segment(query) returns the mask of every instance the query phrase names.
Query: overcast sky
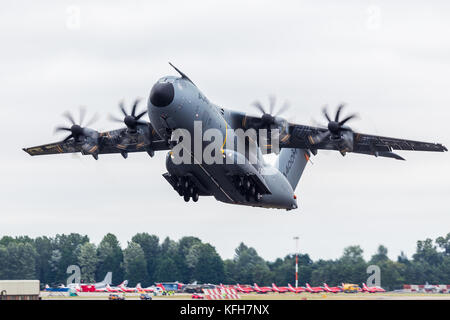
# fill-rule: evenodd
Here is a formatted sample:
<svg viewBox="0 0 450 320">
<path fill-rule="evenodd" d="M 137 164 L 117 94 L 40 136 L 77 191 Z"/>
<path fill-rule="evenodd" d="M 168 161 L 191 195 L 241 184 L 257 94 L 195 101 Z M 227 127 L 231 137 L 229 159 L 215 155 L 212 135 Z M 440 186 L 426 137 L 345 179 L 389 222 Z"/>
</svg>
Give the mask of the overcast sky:
<svg viewBox="0 0 450 320">
<path fill-rule="evenodd" d="M 295 251 L 294 235 L 300 237 L 300 251 L 309 253 L 313 259 L 334 259 L 340 257 L 345 246 L 360 244 L 368 259 L 380 244 L 387 246 L 392 259 L 404 250 L 410 258 L 419 239 L 434 238 L 450 233 L 450 168 L 449 153 L 399 152 L 407 162 L 350 154 L 344 157 L 335 152 L 320 152 L 306 168 L 296 191 L 300 208 L 291 212 L 223 204 L 208 196 L 186 204 L 163 178 L 165 153 L 159 153 L 152 159 L 146 154 L 130 154 L 126 161 L 119 155 L 100 155 L 98 162 L 91 157 L 65 155 L 30 157 L 21 148 L 57 141 L 65 136 L 52 134 L 55 126 L 68 123 L 61 116 L 67 109 L 78 115 L 79 105 L 86 106 L 90 117 L 97 111 L 102 117 L 93 127 L 98 130 L 108 130 L 121 126 L 107 120 L 108 113 L 119 115 L 118 102 L 124 98 L 128 108 L 136 97 L 147 98 L 153 83 L 162 76 L 176 74 L 166 62 L 171 61 L 189 76 L 210 100 L 224 107 L 256 113 L 250 105 L 256 98 L 267 104 L 268 94 L 275 94 L 281 102 L 288 99 L 292 106 L 286 117 L 302 124 L 311 124 L 311 118 L 323 123 L 321 108 L 327 103 L 332 113 L 340 102 L 347 102 L 345 113 L 358 112 L 360 119 L 348 124 L 360 132 L 441 143 L 449 147 L 450 91 L 450 3 L 446 1 L 338 1 L 286 1 L 281 5 L 276 1 L 61 1 L 2 1 L 0 13 L 0 94 L 1 100 L 0 235 L 53 236 L 58 233 L 75 232 L 88 235 L 97 244 L 108 231 L 116 234 L 124 247 L 136 232 L 146 232 L 178 240 L 181 236 L 192 235 L 212 244 L 223 258 L 231 258 L 240 241 L 255 248 L 262 257 L 272 260 Z"/>
</svg>

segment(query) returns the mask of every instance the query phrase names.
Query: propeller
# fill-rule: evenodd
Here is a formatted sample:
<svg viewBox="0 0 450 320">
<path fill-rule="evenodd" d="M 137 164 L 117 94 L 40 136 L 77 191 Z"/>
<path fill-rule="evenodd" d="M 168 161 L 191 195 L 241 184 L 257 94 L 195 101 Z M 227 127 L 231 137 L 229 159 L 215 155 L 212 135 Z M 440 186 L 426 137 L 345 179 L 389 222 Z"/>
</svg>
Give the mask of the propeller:
<svg viewBox="0 0 450 320">
<path fill-rule="evenodd" d="M 122 100 L 119 104 L 119 108 L 125 117 L 122 119 L 120 119 L 111 115 L 109 117 L 110 120 L 117 122 L 125 123 L 129 131 L 136 131 L 137 124 L 138 125 L 144 125 L 148 124 L 144 121 L 140 120 L 147 112 L 146 110 L 141 112 L 138 114 L 136 114 L 137 105 L 139 104 L 140 100 L 141 99 L 136 99 L 132 107 L 131 114 L 128 114 L 124 106 L 124 104 Z"/>
<path fill-rule="evenodd" d="M 353 114 L 341 120 L 340 119 L 340 114 L 345 104 L 340 104 L 337 109 L 334 120 L 331 119 L 325 107 L 322 109 L 323 114 L 328 121 L 326 128 L 325 126 L 326 131 L 321 132 L 314 136 L 310 136 L 310 142 L 313 144 L 317 144 L 321 142 L 331 136 L 331 138 L 336 139 L 341 139 L 341 133 L 347 131 L 353 131 L 349 127 L 345 126 L 344 127 L 345 123 L 352 119 L 357 117 L 357 115 Z"/>
<path fill-rule="evenodd" d="M 63 115 L 66 119 L 68 119 L 72 126 L 68 127 L 60 126 L 55 128 L 55 132 L 64 131 L 71 133 L 62 141 L 64 142 L 72 138 L 77 142 L 79 142 L 81 137 L 85 136 L 89 136 L 90 130 L 84 130 L 98 120 L 98 113 L 94 114 L 93 116 L 83 128 L 83 123 L 86 113 L 85 108 L 81 107 L 80 110 L 80 115 L 78 125 L 76 122 L 72 114 L 68 111 L 64 112 Z"/>
<path fill-rule="evenodd" d="M 275 96 L 270 95 L 269 98 L 269 112 L 266 111 L 260 101 L 256 101 L 252 104 L 263 114 L 260 119 L 259 128 L 265 128 L 268 130 L 278 127 L 283 126 L 284 119 L 277 118 L 287 110 L 288 110 L 290 106 L 288 102 L 285 102 L 279 110 L 274 114 L 273 113 L 275 108 L 276 100 Z"/>
</svg>

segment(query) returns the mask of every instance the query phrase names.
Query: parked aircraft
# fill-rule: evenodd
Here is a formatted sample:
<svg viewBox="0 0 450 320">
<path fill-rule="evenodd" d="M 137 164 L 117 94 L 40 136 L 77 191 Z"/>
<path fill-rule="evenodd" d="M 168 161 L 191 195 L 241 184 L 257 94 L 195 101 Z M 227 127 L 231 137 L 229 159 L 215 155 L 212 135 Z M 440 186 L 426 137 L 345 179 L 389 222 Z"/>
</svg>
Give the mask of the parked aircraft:
<svg viewBox="0 0 450 320">
<path fill-rule="evenodd" d="M 253 288 L 252 288 L 249 286 L 244 286 L 244 287 L 242 286 L 238 283 L 236 286 L 236 290 L 241 293 L 249 293 L 254 292 Z"/>
<path fill-rule="evenodd" d="M 329 287 L 325 282 L 324 284 L 324 288 L 323 286 L 324 291 L 331 293 L 337 293 L 342 292 L 342 288 L 338 287 L 339 286 L 333 287 Z"/>
<path fill-rule="evenodd" d="M 157 287 L 153 286 L 147 287 L 146 288 L 142 288 L 141 283 L 138 283 L 136 286 L 137 292 L 143 292 L 150 293 L 148 292 L 153 292 L 157 291 L 154 289 Z"/>
<path fill-rule="evenodd" d="M 293 287 L 289 282 L 288 287 L 289 291 L 296 293 L 299 293 L 307 291 L 305 287 Z"/>
<path fill-rule="evenodd" d="M 289 292 L 289 288 L 287 287 L 278 287 L 274 284 L 276 283 L 272 283 L 272 290 L 273 292 L 284 293 Z"/>
<path fill-rule="evenodd" d="M 128 280 L 125 280 L 125 281 L 121 283 L 118 287 L 122 292 L 128 293 L 132 293 L 137 292 L 137 288 L 136 287 L 134 288 L 127 287 L 128 283 Z"/>
<path fill-rule="evenodd" d="M 47 283 L 45 286 L 45 291 L 50 292 L 67 292 L 71 289 L 70 288 L 65 286 L 62 284 L 60 286 L 56 287 L 50 287 Z"/>
<path fill-rule="evenodd" d="M 100 290 L 96 292 L 104 292 L 104 291 L 99 289 L 106 289 L 106 286 L 110 285 L 112 282 L 112 272 L 107 272 L 104 279 L 102 281 L 95 283 L 69 283 L 67 286 L 69 289 L 74 290 L 77 292 L 83 292 L 82 287 L 87 288 L 85 287 L 90 287 L 95 288 L 95 292 L 96 290 Z"/>
<path fill-rule="evenodd" d="M 324 292 L 324 289 L 321 287 L 311 287 L 307 282 L 306 284 L 306 291 L 307 291 L 311 293 L 315 293 Z"/>
<path fill-rule="evenodd" d="M 255 292 L 261 294 L 265 294 L 269 292 L 272 292 L 272 288 L 268 287 L 259 287 L 255 282 L 253 288 Z"/>
</svg>

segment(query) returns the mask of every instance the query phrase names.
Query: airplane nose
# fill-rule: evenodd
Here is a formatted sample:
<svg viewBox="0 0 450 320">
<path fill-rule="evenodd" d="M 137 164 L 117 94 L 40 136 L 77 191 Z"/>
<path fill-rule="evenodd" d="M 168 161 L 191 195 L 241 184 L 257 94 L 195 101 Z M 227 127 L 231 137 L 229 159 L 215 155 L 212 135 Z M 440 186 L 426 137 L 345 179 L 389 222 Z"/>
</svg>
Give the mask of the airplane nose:
<svg viewBox="0 0 450 320">
<path fill-rule="evenodd" d="M 167 106 L 173 101 L 174 97 L 174 88 L 172 84 L 173 83 L 163 82 L 157 82 L 153 87 L 150 94 L 150 101 L 154 106 L 159 107 L 163 107 Z"/>
</svg>

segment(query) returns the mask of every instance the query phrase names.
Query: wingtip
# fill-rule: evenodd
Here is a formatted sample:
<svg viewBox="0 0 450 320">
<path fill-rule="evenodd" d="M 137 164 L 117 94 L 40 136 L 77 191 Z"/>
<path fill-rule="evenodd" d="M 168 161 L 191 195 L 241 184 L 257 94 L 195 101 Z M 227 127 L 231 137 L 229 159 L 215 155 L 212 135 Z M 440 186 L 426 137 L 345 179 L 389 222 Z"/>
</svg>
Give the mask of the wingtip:
<svg viewBox="0 0 450 320">
<path fill-rule="evenodd" d="M 22 150 L 31 156 L 33 155 L 29 152 L 28 148 L 22 148 Z"/>
</svg>

